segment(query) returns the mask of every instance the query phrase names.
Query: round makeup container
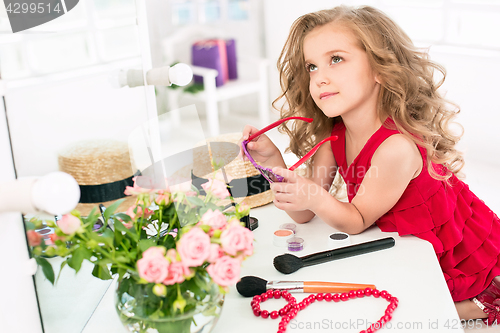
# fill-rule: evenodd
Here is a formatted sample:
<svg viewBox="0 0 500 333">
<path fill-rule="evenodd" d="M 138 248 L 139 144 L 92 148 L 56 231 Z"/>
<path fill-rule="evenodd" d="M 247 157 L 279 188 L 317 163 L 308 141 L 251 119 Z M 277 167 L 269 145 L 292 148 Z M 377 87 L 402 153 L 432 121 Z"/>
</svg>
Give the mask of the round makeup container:
<svg viewBox="0 0 500 333">
<path fill-rule="evenodd" d="M 346 246 L 351 245 L 351 243 L 350 236 L 346 233 L 340 232 L 336 232 L 331 234 L 328 236 L 328 242 L 329 246 L 331 249 L 338 248 Z"/>
<path fill-rule="evenodd" d="M 298 237 L 293 237 L 287 240 L 287 242 L 288 250 L 294 252 L 300 251 L 303 249 L 303 245 L 304 241 L 302 238 Z"/>
<path fill-rule="evenodd" d="M 254 217 L 249 217 L 249 229 L 252 231 L 256 229 L 257 227 L 258 229 L 259 224 L 258 219 Z"/>
<path fill-rule="evenodd" d="M 287 240 L 293 237 L 294 235 L 293 231 L 292 231 L 288 229 L 279 229 L 274 232 L 273 237 L 273 244 L 276 246 L 282 247 L 286 247 L 287 245 Z"/>
<path fill-rule="evenodd" d="M 280 224 L 279 229 L 286 229 L 291 230 L 295 235 L 296 231 L 296 225 L 293 223 L 285 223 L 281 225 Z"/>
</svg>

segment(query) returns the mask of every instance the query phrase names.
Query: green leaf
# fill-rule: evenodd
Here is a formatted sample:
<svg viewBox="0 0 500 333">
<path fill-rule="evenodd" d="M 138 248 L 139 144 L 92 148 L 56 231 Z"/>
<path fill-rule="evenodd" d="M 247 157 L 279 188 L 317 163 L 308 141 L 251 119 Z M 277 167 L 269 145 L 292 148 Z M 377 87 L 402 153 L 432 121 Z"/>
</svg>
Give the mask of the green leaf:
<svg viewBox="0 0 500 333">
<path fill-rule="evenodd" d="M 50 281 L 53 286 L 54 284 L 55 276 L 54 271 L 51 265 L 46 259 L 39 257 L 35 257 L 35 259 L 38 265 L 42 267 L 42 271 L 43 271 L 45 277 Z"/>
<path fill-rule="evenodd" d="M 200 276 L 201 275 L 196 274 L 193 280 L 194 280 L 195 283 L 200 289 L 205 291 L 209 289 L 209 284 L 208 286 L 207 280 Z"/>
<path fill-rule="evenodd" d="M 103 238 L 97 234 L 93 232 L 92 231 L 89 235 L 89 238 L 97 243 L 99 248 L 103 243 L 106 244 L 107 244 L 107 240 L 104 238 Z M 87 246 L 91 246 L 88 241 Z"/>
<path fill-rule="evenodd" d="M 93 271 L 92 270 L 92 275 L 102 280 L 108 280 L 112 278 L 112 277 L 108 268 L 105 264 L 99 263 L 95 265 Z"/>
<path fill-rule="evenodd" d="M 189 202 L 194 205 L 202 207 L 205 205 L 203 200 L 200 198 L 196 196 L 188 196 L 187 198 L 188 202 Z"/>
<path fill-rule="evenodd" d="M 66 260 L 62 262 L 60 268 L 56 281 L 56 284 L 59 279 L 61 275 L 62 270 L 64 267 L 65 266 L 69 263 L 66 262 L 68 261 Z"/>
<path fill-rule="evenodd" d="M 93 226 L 97 220 L 99 216 L 99 213 L 97 213 L 97 208 L 94 207 L 90 213 L 87 217 L 83 219 L 83 223 L 91 225 L 93 228 Z"/>
<path fill-rule="evenodd" d="M 117 217 L 118 218 L 125 222 L 130 222 L 132 220 L 130 216 L 124 213 L 118 213 L 114 215 L 114 219 L 115 221 Z"/>
<path fill-rule="evenodd" d="M 86 256 L 91 257 L 86 254 L 86 250 L 85 248 L 80 246 L 74 251 L 73 251 L 71 256 L 68 260 L 68 265 L 75 270 L 77 274 L 80 269 L 83 261 Z"/>
<path fill-rule="evenodd" d="M 144 252 L 149 248 L 155 246 L 156 246 L 156 242 L 152 239 L 141 239 L 138 244 L 142 252 Z"/>
<path fill-rule="evenodd" d="M 90 235 L 90 238 L 98 242 L 99 243 L 103 243 L 110 247 L 114 245 L 113 244 L 114 233 L 112 230 L 108 229 L 107 229 L 100 235 L 94 232 L 90 232 L 89 237 Z"/>
<path fill-rule="evenodd" d="M 168 249 L 173 248 L 175 245 L 175 241 L 174 237 L 171 234 L 167 234 L 163 239 L 163 244 L 159 244 L 162 245 Z"/>
<path fill-rule="evenodd" d="M 116 230 L 123 232 L 125 232 L 130 235 L 132 239 L 136 242 L 138 242 L 139 238 L 137 234 L 124 226 L 122 222 L 120 220 L 116 219 L 114 222 L 114 226 Z"/>
<path fill-rule="evenodd" d="M 124 255 L 119 255 L 114 258 L 114 261 L 121 263 L 126 263 L 130 262 L 130 258 Z"/>
<path fill-rule="evenodd" d="M 118 200 L 108 207 L 105 210 L 103 214 L 105 221 L 107 222 L 108 220 L 114 213 L 119 206 L 125 199 L 121 199 L 119 200 Z"/>
<path fill-rule="evenodd" d="M 125 274 L 126 272 L 127 274 L 127 270 L 123 268 L 118 268 L 118 275 L 119 275 L 118 279 L 121 280 Z"/>
<path fill-rule="evenodd" d="M 101 236 L 103 238 L 108 241 L 104 243 L 108 244 L 106 245 L 112 246 L 113 244 L 114 233 L 111 229 L 107 228 Z"/>
<path fill-rule="evenodd" d="M 132 249 L 128 254 L 128 255 L 130 258 L 131 259 L 135 261 L 137 256 L 137 251 L 136 249 Z"/>
<path fill-rule="evenodd" d="M 35 228 L 35 224 L 31 222 L 27 221 L 26 220 L 25 225 L 26 229 L 29 230 L 34 230 Z"/>
<path fill-rule="evenodd" d="M 120 230 L 115 229 L 114 232 L 114 245 L 115 247 L 120 245 L 123 239 L 123 236 Z"/>
</svg>

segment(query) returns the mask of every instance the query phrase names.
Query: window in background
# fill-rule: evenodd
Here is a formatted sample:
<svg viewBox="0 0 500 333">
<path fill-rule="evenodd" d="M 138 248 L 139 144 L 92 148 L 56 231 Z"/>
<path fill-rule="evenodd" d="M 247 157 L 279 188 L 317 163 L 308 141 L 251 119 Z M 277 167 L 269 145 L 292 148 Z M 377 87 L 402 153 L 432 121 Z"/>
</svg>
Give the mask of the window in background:
<svg viewBox="0 0 500 333">
<path fill-rule="evenodd" d="M 249 0 L 229 0 L 228 5 L 228 19 L 236 21 L 241 20 L 249 20 L 250 4 Z"/>
<path fill-rule="evenodd" d="M 242 21 L 249 20 L 250 12 L 250 0 L 175 0 L 170 2 L 172 17 L 172 24 L 175 26 L 181 26 L 198 24 L 223 23 L 229 21 Z"/>
<path fill-rule="evenodd" d="M 172 23 L 177 26 L 182 25 L 192 24 L 196 22 L 196 7 L 194 1 L 188 0 L 177 0 L 172 2 L 171 6 L 172 10 Z"/>
<path fill-rule="evenodd" d="M 218 0 L 205 0 L 201 5 L 200 3 L 200 8 L 201 10 L 199 11 L 200 15 L 199 20 L 202 23 L 218 22 L 221 18 L 221 10 L 220 1 Z"/>
<path fill-rule="evenodd" d="M 99 65 L 114 60 L 137 57 L 139 43 L 137 33 L 135 0 L 89 0 L 79 2 L 74 8 L 62 16 L 54 20 L 23 32 L 12 34 L 6 13 L 0 17 L 0 27 L 5 33 L 0 35 L 0 66 L 2 79 L 17 79 L 60 72 L 95 65 Z M 0 6 L 3 12 L 6 7 Z"/>
</svg>

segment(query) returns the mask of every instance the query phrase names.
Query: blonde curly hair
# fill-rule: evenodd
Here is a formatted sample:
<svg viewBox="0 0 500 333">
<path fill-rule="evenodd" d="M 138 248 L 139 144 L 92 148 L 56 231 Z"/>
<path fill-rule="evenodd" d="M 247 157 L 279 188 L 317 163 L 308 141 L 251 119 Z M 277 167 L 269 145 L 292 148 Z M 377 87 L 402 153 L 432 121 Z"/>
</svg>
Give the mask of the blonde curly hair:
<svg viewBox="0 0 500 333">
<path fill-rule="evenodd" d="M 309 92 L 309 77 L 304 59 L 303 44 L 306 35 L 316 27 L 334 22 L 342 25 L 354 33 L 361 48 L 366 51 L 371 66 L 378 75 L 381 85 L 377 108 L 378 115 L 382 121 L 389 115 L 394 121 L 398 130 L 427 151 L 426 166 L 431 176 L 440 180 L 446 180 L 453 174 L 458 174 L 464 164 L 462 154 L 454 148 L 463 133 L 455 134 L 450 128 L 453 119 L 460 111 L 458 107 L 444 99 L 437 90 L 443 83 L 446 76 L 445 68 L 429 60 L 427 52 L 419 51 L 401 28 L 383 12 L 370 6 L 350 7 L 342 5 L 334 8 L 303 15 L 294 22 L 278 61 L 282 94 L 273 102 L 273 106 L 279 111 L 282 118 L 297 115 L 314 118 L 313 123 L 295 122 L 281 125 L 280 131 L 288 134 L 291 139 L 287 152 L 291 151 L 299 157 L 304 156 L 317 142 L 330 135 L 334 124 L 341 121 L 340 117 L 329 118 L 316 106 Z M 446 174 L 439 173 L 432 167 L 432 163 L 446 166 Z M 438 82 L 434 82 L 434 71 L 440 72 L 442 77 Z M 312 161 L 308 161 L 308 170 L 311 171 Z M 279 101 L 285 101 L 281 107 L 276 106 Z"/>
</svg>

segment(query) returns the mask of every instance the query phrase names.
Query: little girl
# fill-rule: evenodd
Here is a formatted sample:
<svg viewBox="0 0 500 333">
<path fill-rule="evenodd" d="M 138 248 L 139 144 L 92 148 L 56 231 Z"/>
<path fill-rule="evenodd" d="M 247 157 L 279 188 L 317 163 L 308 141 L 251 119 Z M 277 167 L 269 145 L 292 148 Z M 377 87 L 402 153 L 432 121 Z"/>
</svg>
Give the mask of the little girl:
<svg viewBox="0 0 500 333">
<path fill-rule="evenodd" d="M 415 236 L 430 242 L 434 248 L 459 315 L 463 319 L 483 318 L 487 324 L 495 324 L 500 315 L 500 219 L 455 176 L 463 166 L 462 156 L 454 147 L 460 138 L 447 127 L 457 112 L 448 109 L 448 104 L 437 90 L 444 81 L 445 72 L 442 67 L 430 61 L 426 54 L 417 50 L 407 35 L 385 14 L 372 7 L 353 8 L 342 6 L 307 14 L 295 21 L 279 59 L 278 66 L 285 103 L 281 110 L 281 117 L 297 116 L 313 118 L 310 123 L 299 120 L 280 126 L 291 137 L 289 150 L 302 158 L 319 142 L 330 136 L 338 136 L 336 140 L 319 148 L 313 158 L 307 162 L 307 177 L 302 177 L 287 169 L 279 150 L 263 133 L 246 144 L 246 151 L 264 167 L 272 168 L 273 173 L 284 178 L 283 182 L 272 182 L 276 207 L 285 211 L 298 223 L 308 222 L 316 215 L 334 228 L 352 234 L 360 233 L 375 223 L 384 231 Z M 338 169 L 346 184 L 349 202 L 341 202 L 328 192 Z M 242 140 L 246 140 L 259 130 L 246 125 Z M 443 74 L 443 79 L 436 84 L 433 79 L 434 69 Z"/>
</svg>

